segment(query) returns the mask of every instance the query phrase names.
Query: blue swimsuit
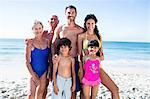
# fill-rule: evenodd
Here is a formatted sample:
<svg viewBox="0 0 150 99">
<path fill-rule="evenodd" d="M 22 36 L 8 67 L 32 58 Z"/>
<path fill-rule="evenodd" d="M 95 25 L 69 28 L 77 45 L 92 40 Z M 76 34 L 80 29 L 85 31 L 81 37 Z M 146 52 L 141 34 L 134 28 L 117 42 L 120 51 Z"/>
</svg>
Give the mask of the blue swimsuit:
<svg viewBox="0 0 150 99">
<path fill-rule="evenodd" d="M 31 62 L 30 62 L 32 66 L 33 71 L 37 73 L 36 74 L 40 77 L 48 70 L 49 63 L 48 62 L 50 50 L 48 47 L 42 50 L 43 49 L 39 49 L 37 48 L 35 46 L 33 51 L 31 51 Z"/>
</svg>

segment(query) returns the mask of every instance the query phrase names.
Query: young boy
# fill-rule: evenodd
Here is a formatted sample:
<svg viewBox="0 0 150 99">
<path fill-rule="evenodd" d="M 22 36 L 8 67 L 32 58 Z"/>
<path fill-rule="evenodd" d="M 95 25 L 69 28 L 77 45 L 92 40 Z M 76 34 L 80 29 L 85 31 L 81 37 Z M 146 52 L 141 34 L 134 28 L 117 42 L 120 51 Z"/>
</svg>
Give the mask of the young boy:
<svg viewBox="0 0 150 99">
<path fill-rule="evenodd" d="M 71 41 L 69 39 L 65 38 L 62 38 L 58 41 L 57 48 L 59 56 L 58 57 L 58 61 L 54 64 L 53 71 L 53 79 L 54 91 L 52 95 L 52 99 L 70 99 L 71 97 L 71 92 L 74 92 L 76 87 L 75 72 L 75 62 L 74 58 L 72 58 L 69 54 L 69 53 L 71 49 Z"/>
</svg>

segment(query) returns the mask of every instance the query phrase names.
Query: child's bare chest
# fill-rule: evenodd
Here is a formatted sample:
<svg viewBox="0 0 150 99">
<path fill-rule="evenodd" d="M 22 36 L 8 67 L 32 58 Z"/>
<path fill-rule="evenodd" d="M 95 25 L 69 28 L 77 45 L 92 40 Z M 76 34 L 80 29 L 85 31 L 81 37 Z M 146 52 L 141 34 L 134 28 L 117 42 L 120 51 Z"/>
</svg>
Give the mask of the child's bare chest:
<svg viewBox="0 0 150 99">
<path fill-rule="evenodd" d="M 67 68 L 71 67 L 71 60 L 68 58 L 69 59 L 65 58 L 61 58 L 60 63 L 59 61 L 60 66 L 66 68 L 67 66 Z"/>
</svg>

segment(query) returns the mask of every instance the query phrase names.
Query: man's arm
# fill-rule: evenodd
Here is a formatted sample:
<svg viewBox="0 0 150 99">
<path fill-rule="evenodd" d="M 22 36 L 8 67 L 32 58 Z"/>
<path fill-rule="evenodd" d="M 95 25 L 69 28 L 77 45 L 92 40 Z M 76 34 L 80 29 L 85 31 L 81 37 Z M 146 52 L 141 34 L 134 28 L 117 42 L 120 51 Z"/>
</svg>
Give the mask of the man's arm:
<svg viewBox="0 0 150 99">
<path fill-rule="evenodd" d="M 73 93 L 74 92 L 76 87 L 76 80 L 75 67 L 75 59 L 73 58 L 71 58 L 72 64 L 71 68 L 72 70 L 71 69 L 72 73 L 72 78 L 73 79 L 72 82 L 73 80 L 72 84 L 73 82 L 72 87 L 71 89 Z"/>
<path fill-rule="evenodd" d="M 83 41 L 82 35 L 84 34 L 79 34 L 78 37 L 78 54 L 79 68 L 79 72 L 80 70 L 79 74 L 80 82 L 82 81 L 83 73 L 82 59 L 83 56 L 82 55 Z"/>
<path fill-rule="evenodd" d="M 48 80 L 52 81 L 52 68 L 53 70 L 52 65 L 52 55 L 53 54 L 49 53 L 49 60 L 48 58 L 49 64 L 48 68 L 47 79 L 50 79 Z M 50 43 L 52 43 L 48 40 L 47 39 L 48 45 L 49 49 L 50 47 Z"/>
<path fill-rule="evenodd" d="M 83 44 L 83 40 L 82 35 L 84 34 L 79 34 L 78 37 L 78 49 L 79 61 L 80 62 L 82 58 L 82 54 Z"/>
<path fill-rule="evenodd" d="M 60 37 L 59 36 L 60 33 L 62 29 L 62 26 L 61 26 L 57 28 L 56 29 L 56 30 L 53 37 L 52 42 L 51 48 L 52 56 L 54 56 L 56 54 L 57 50 L 56 51 L 57 47 L 57 42 Z"/>
</svg>

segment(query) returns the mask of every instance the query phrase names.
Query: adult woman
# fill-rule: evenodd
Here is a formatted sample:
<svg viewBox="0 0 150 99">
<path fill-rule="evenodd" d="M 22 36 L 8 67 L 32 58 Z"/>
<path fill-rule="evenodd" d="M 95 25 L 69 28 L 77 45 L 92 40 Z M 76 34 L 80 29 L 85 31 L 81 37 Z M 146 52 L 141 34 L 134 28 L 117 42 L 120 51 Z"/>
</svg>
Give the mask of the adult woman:
<svg viewBox="0 0 150 99">
<path fill-rule="evenodd" d="M 39 21 L 35 21 L 34 25 L 33 25 L 32 29 L 35 35 L 35 36 L 32 40 L 32 42 L 28 43 L 26 47 L 26 64 L 29 72 L 31 76 L 30 81 L 30 91 L 28 95 L 28 99 L 34 99 L 36 96 L 36 99 L 42 99 L 43 97 L 43 95 L 46 89 L 46 76 L 48 69 L 49 68 L 50 68 L 49 64 L 49 60 L 50 46 L 49 41 L 45 39 L 42 37 L 43 33 L 43 24 Z"/>
<path fill-rule="evenodd" d="M 102 39 L 101 35 L 100 35 L 96 25 L 97 21 L 97 19 L 94 14 L 91 14 L 87 15 L 84 21 L 85 21 L 84 26 L 85 32 L 79 35 L 78 38 L 78 52 L 80 57 L 79 59 L 81 60 L 83 55 L 87 55 L 88 54 L 87 47 L 88 41 L 93 40 L 94 40 L 94 39 L 99 41 L 100 47 L 99 53 L 98 55 L 100 56 L 101 60 L 104 60 L 104 57 L 102 43 Z M 101 68 L 100 77 L 103 85 L 105 86 L 111 91 L 112 95 L 112 99 L 119 99 L 118 87 L 116 85 L 112 80 L 107 74 L 101 66 Z M 83 74 L 81 71 L 81 76 L 83 76 Z M 82 70 L 82 66 L 80 66 L 81 68 Z"/>
<path fill-rule="evenodd" d="M 42 35 L 43 39 L 47 39 L 48 40 L 50 45 L 51 45 L 54 34 L 54 32 L 59 22 L 57 15 L 52 15 L 48 21 L 49 23 L 49 29 L 48 30 L 44 30 Z M 47 88 L 49 84 L 49 82 L 52 78 L 52 71 L 51 73 L 52 69 L 52 62 L 50 62 L 50 68 L 47 69 L 49 69 L 47 74 L 46 87 L 45 91 L 43 95 L 43 98 L 45 99 L 47 94 Z M 29 39 L 26 39 L 26 44 L 27 46 L 32 44 L 33 42 L 33 38 Z M 52 61 L 51 58 L 51 52 L 50 55 L 50 61 Z"/>
</svg>

